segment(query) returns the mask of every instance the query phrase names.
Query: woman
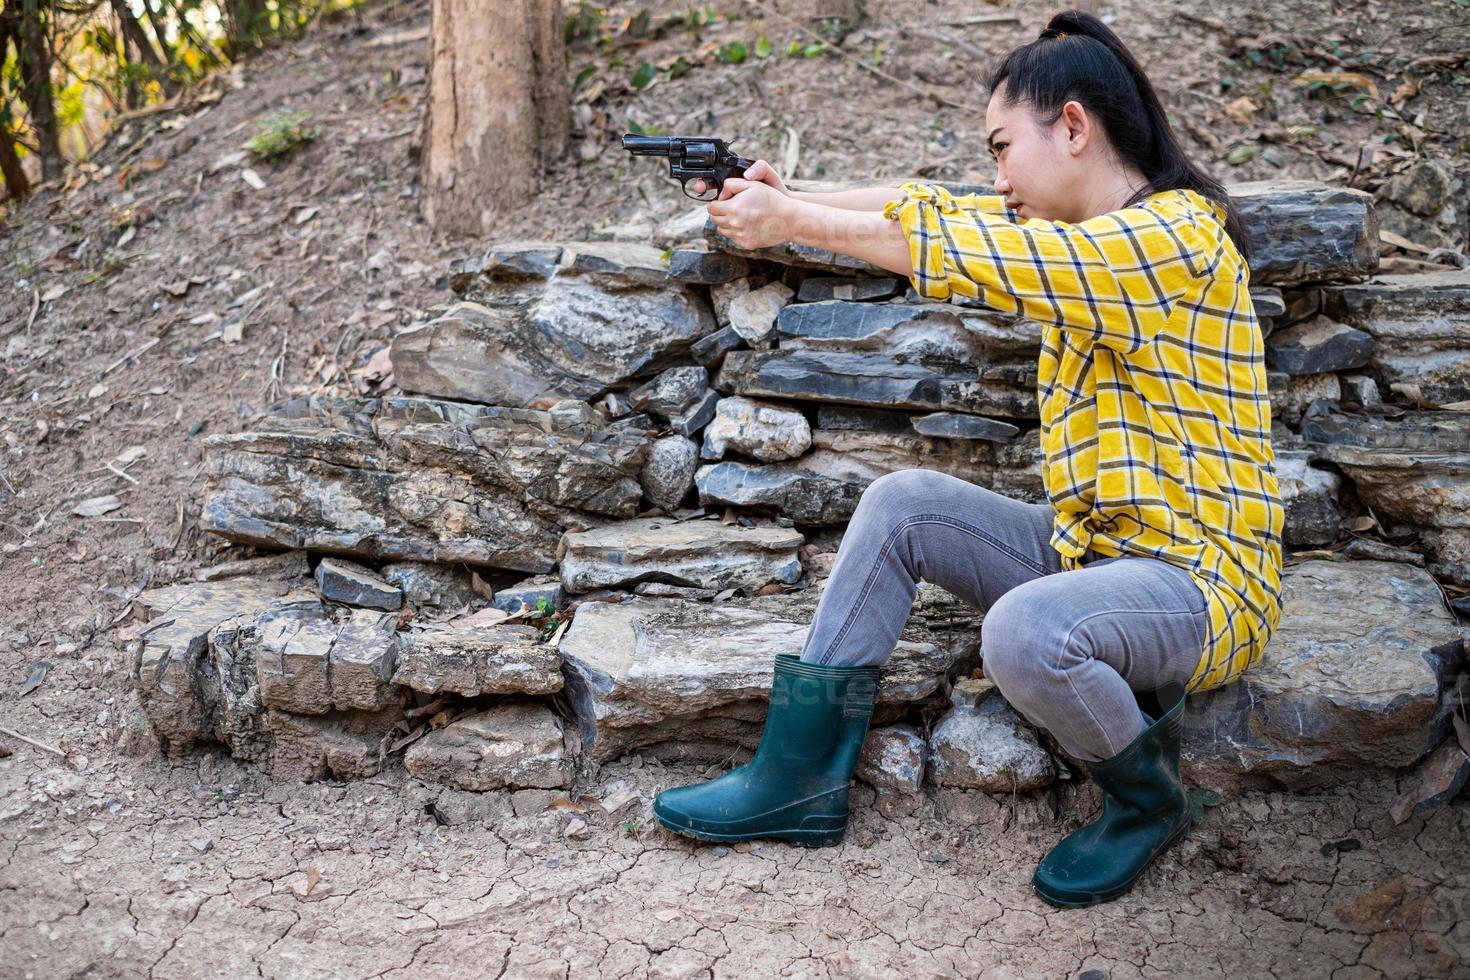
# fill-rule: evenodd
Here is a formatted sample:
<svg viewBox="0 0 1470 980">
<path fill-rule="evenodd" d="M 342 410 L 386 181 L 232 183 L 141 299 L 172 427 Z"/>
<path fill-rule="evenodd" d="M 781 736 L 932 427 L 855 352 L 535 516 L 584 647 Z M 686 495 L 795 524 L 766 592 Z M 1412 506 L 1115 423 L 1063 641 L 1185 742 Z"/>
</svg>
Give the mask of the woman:
<svg viewBox="0 0 1470 980">
<path fill-rule="evenodd" d="M 1280 619 L 1282 509 L 1274 464 L 1261 337 L 1249 295 L 1246 235 L 1224 189 L 1185 157 L 1149 80 L 1118 38 L 1094 16 L 1070 10 L 1054 17 L 1038 39 L 1011 52 L 990 76 L 986 131 L 998 166 L 993 195 L 955 196 L 936 184 L 822 195 L 790 193 L 762 160 L 707 206 L 718 230 L 744 248 L 790 241 L 852 255 L 906 276 L 926 299 L 969 297 L 1036 322 L 1043 328 L 1037 387 L 1047 504 L 1027 504 L 942 473 L 919 468 L 887 474 L 868 486 L 850 523 L 800 657 L 778 656 L 767 725 L 753 761 L 706 784 L 665 790 L 655 801 L 655 815 L 672 830 L 721 841 L 771 835 L 806 844 L 836 843 L 846 828 L 851 773 L 868 724 L 879 667 L 891 654 L 922 577 L 985 609 L 981 648 L 984 670 L 1012 706 L 1085 764 L 1105 796 L 1101 816 L 1063 839 L 1036 868 L 1032 887 L 1053 906 L 1080 907 L 1117 897 L 1190 826 L 1190 803 L 1178 774 L 1184 697 L 1230 683 L 1257 661 Z"/>
</svg>

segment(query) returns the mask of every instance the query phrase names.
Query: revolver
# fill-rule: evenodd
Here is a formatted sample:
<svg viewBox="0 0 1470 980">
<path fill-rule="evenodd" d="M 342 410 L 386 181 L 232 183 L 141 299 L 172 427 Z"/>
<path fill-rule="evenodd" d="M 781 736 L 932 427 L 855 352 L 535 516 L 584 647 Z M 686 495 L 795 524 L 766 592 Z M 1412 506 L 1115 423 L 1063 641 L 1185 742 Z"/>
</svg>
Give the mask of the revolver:
<svg viewBox="0 0 1470 980">
<path fill-rule="evenodd" d="M 629 134 L 622 136 L 622 147 L 637 156 L 662 156 L 669 160 L 671 175 L 681 183 L 685 196 L 698 201 L 706 202 L 715 200 L 723 188 L 724 181 L 732 177 L 739 177 L 756 162 L 733 154 L 723 140 L 710 137 L 651 137 Z M 688 182 L 696 177 L 705 181 L 705 191 L 700 196 L 690 193 Z"/>
</svg>

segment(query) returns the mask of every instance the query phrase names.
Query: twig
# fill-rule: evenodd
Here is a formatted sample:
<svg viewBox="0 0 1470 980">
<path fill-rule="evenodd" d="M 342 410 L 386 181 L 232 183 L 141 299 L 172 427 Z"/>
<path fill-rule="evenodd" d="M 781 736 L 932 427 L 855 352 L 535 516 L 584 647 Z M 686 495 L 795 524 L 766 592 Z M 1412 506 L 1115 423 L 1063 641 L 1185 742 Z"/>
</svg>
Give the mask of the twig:
<svg viewBox="0 0 1470 980">
<path fill-rule="evenodd" d="M 123 470 L 118 468 L 110 461 L 106 465 L 107 469 L 132 483 L 137 484 L 139 481 Z"/>
<path fill-rule="evenodd" d="M 58 748 L 30 738 L 3 726 L 0 726 L 0 732 L 1 732 L 36 747 L 53 753 L 66 759 L 66 753 L 62 750 Z"/>
<path fill-rule="evenodd" d="M 145 353 L 160 342 L 161 338 L 155 337 L 133 352 L 125 354 L 103 370 L 99 376 L 99 380 L 126 363 L 132 362 Z"/>
<path fill-rule="evenodd" d="M 931 98 L 945 105 L 981 115 L 981 110 L 969 105 L 951 100 L 935 92 L 927 91 L 919 86 L 885 72 L 866 61 L 850 54 L 786 15 L 772 10 L 758 0 L 745 0 L 746 3 L 757 8 L 769 16 L 786 23 L 810 37 L 828 46 L 838 55 L 894 84 L 907 88 L 923 96 Z"/>
</svg>

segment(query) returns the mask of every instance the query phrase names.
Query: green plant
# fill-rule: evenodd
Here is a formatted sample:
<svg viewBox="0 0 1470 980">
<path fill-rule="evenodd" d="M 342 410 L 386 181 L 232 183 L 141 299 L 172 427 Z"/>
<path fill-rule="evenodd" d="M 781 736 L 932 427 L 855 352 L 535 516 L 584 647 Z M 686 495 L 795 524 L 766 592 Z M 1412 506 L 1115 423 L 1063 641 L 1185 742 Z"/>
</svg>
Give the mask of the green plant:
<svg viewBox="0 0 1470 980">
<path fill-rule="evenodd" d="M 284 156 L 303 143 L 317 138 L 321 131 L 316 127 L 307 128 L 305 124 L 310 117 L 309 112 L 302 111 L 294 113 L 276 112 L 258 121 L 256 133 L 245 143 L 245 148 L 256 156 L 265 159 L 274 159 Z"/>
<path fill-rule="evenodd" d="M 762 34 L 757 40 L 754 51 L 756 58 L 763 60 L 769 58 L 773 52 L 772 45 L 768 36 Z"/>
<path fill-rule="evenodd" d="M 740 64 L 746 60 L 747 52 L 746 46 L 743 42 L 735 41 L 721 45 L 718 51 L 718 56 L 721 61 L 730 64 Z"/>
<path fill-rule="evenodd" d="M 1205 815 L 1204 810 L 1205 806 L 1219 806 L 1222 802 L 1222 797 L 1219 792 L 1209 789 L 1194 789 L 1189 792 L 1192 818 L 1196 824 L 1203 822 Z"/>
</svg>

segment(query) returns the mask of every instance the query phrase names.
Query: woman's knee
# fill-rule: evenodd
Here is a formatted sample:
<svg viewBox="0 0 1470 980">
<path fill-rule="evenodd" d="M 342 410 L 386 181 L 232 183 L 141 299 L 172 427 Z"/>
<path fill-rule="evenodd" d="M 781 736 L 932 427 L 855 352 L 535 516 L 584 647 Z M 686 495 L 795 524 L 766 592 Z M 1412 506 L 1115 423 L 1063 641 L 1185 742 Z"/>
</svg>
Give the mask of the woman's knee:
<svg viewBox="0 0 1470 980">
<path fill-rule="evenodd" d="M 1035 617 L 1032 604 L 1019 594 L 1020 589 L 1013 589 L 1000 597 L 985 614 L 981 626 L 981 650 L 985 674 L 1009 697 L 1010 692 L 1030 686 L 1041 667 L 1041 652 L 1036 646 L 1034 634 Z"/>
</svg>

